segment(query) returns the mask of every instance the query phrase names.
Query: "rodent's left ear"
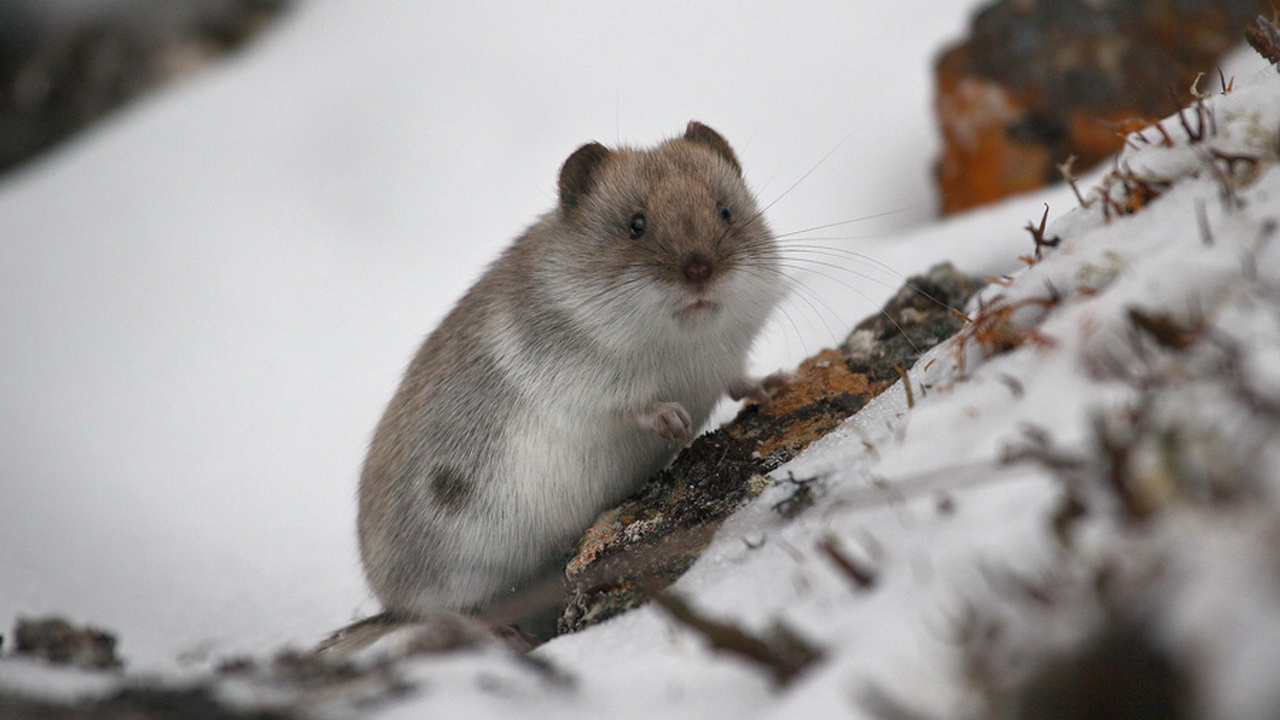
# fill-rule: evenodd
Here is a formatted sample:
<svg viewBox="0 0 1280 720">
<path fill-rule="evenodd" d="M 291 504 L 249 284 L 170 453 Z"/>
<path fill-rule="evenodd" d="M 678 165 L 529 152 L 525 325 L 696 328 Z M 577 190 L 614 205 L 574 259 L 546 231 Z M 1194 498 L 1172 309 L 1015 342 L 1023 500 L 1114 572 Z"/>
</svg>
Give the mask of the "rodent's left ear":
<svg viewBox="0 0 1280 720">
<path fill-rule="evenodd" d="M 725 159 L 740 176 L 741 174 L 741 167 L 734 152 L 727 141 L 713 129 L 697 121 L 691 120 L 688 124 L 683 139 L 706 146 Z"/>
<path fill-rule="evenodd" d="M 558 185 L 561 212 L 566 214 L 575 207 L 583 197 L 589 193 L 594 184 L 596 172 L 611 152 L 597 141 L 582 146 L 566 159 L 560 171 Z"/>
</svg>

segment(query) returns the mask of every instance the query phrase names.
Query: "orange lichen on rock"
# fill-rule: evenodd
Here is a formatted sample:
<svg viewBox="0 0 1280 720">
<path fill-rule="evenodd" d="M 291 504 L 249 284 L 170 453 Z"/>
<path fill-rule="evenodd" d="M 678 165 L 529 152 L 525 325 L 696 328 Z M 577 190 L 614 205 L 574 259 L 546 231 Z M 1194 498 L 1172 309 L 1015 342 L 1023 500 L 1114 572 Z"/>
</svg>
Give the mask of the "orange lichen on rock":
<svg viewBox="0 0 1280 720">
<path fill-rule="evenodd" d="M 1163 117 L 1184 103 L 1198 74 L 1208 70 L 1239 41 L 1246 26 L 1263 8 L 1260 0 L 1215 0 L 1191 4 L 1149 0 L 1063 0 L 1053 3 L 1022 0 L 997 0 L 976 12 L 967 40 L 942 52 L 936 64 L 936 112 L 944 147 L 937 168 L 943 213 L 959 211 L 1058 181 L 1057 167 L 1073 155 L 1080 171 L 1095 165 L 1122 147 L 1126 119 Z"/>
<path fill-rule="evenodd" d="M 615 543 L 624 528 L 624 519 L 618 517 L 616 511 L 606 513 L 596 520 L 583 534 L 576 554 L 565 567 L 565 575 L 571 579 L 576 576 L 602 553 Z"/>
<path fill-rule="evenodd" d="M 875 382 L 863 374 L 853 372 L 841 352 L 834 349 L 826 349 L 802 362 L 793 381 L 778 391 L 770 401 L 759 408 L 759 414 L 765 418 L 786 419 L 767 425 L 769 432 L 762 431 L 761 426 L 744 424 L 729 427 L 730 436 L 740 439 L 754 439 L 757 443 L 754 456 L 765 458 L 776 455 L 791 457 L 839 425 L 850 415 L 891 383 Z"/>
<path fill-rule="evenodd" d="M 767 457 L 784 448 L 790 451 L 798 452 L 832 430 L 842 422 L 843 418 L 838 419 L 828 415 L 824 415 L 797 421 L 792 423 L 784 434 L 769 438 L 760 443 L 756 452 L 761 457 Z"/>
<path fill-rule="evenodd" d="M 802 362 L 795 378 L 786 386 L 780 389 L 771 400 L 762 407 L 762 411 L 776 416 L 789 414 L 826 396 L 843 393 L 854 394 L 867 394 L 870 390 L 870 381 L 865 375 L 851 372 L 839 350 L 826 349 Z"/>
<path fill-rule="evenodd" d="M 1042 145 L 1020 140 L 1006 129 L 1027 114 L 1027 108 L 1010 93 L 996 82 L 963 74 L 964 49 L 960 48 L 943 57 L 938 66 L 937 116 L 943 140 L 943 149 L 937 170 L 942 197 L 943 212 L 947 213 L 992 202 L 1013 193 L 1031 190 L 1043 186 L 1054 167 L 1051 156 Z"/>
</svg>

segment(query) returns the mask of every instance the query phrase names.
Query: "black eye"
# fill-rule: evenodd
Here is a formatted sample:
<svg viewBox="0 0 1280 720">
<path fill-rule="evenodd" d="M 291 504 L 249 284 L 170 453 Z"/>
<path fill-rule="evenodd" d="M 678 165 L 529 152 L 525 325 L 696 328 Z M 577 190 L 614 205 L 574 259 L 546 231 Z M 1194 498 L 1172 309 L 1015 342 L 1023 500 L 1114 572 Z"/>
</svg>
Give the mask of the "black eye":
<svg viewBox="0 0 1280 720">
<path fill-rule="evenodd" d="M 720 217 L 725 223 L 731 223 L 733 219 L 732 213 L 726 205 L 719 205 L 717 209 Z"/>
<path fill-rule="evenodd" d="M 628 227 L 631 239 L 638 239 L 644 234 L 646 227 L 646 218 L 642 213 L 636 213 L 630 220 Z"/>
</svg>

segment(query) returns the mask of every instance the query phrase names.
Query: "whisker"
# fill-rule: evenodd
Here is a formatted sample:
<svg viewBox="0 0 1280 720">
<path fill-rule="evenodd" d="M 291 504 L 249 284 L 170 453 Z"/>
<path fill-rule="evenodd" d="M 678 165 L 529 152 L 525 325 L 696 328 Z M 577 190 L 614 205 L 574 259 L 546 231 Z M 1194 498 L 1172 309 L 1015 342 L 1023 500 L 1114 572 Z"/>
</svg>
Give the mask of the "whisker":
<svg viewBox="0 0 1280 720">
<path fill-rule="evenodd" d="M 861 279 L 892 290 L 897 287 L 897 279 L 892 283 L 852 268 L 835 263 L 808 258 L 781 258 L 777 261 L 784 267 L 796 269 L 809 269 L 810 266 L 819 267 L 840 271 Z"/>
<path fill-rule="evenodd" d="M 839 339 L 836 333 L 827 322 L 820 308 L 810 298 L 812 297 L 825 306 L 826 311 L 839 320 L 839 314 L 809 288 L 798 284 L 791 287 L 794 297 L 805 303 L 813 312 L 816 318 L 831 339 L 833 345 L 840 343 Z M 803 336 L 800 340 L 803 344 Z"/>
<path fill-rule="evenodd" d="M 788 248 L 789 251 L 805 252 L 836 257 L 851 257 L 864 261 L 889 273 L 904 286 L 941 308 L 954 311 L 964 310 L 950 305 L 929 293 L 919 286 L 911 282 L 887 264 L 861 254 L 836 248 L 828 248 L 820 246 L 812 248 Z M 801 262 L 844 271 L 857 277 L 889 287 L 893 286 L 878 278 L 841 265 L 803 257 L 790 256 L 777 259 L 781 262 Z"/>
<path fill-rule="evenodd" d="M 920 208 L 924 203 L 915 203 L 894 209 L 842 221 L 813 226 L 809 228 L 786 232 L 775 235 L 775 239 L 785 239 L 811 232 L 854 224 L 899 214 Z"/>
<path fill-rule="evenodd" d="M 812 245 L 803 245 L 788 241 L 784 246 L 787 251 L 807 252 L 820 253 L 857 260 L 884 270 L 896 278 L 905 280 L 907 278 L 891 266 L 869 255 L 844 248 L 816 244 Z"/>
<path fill-rule="evenodd" d="M 823 308 L 832 317 L 842 321 L 840 314 L 816 292 L 787 275 L 782 269 L 743 263 L 732 265 L 733 270 L 763 281 L 773 281 L 782 280 L 789 291 L 788 295 L 793 294 L 813 310 L 816 318 L 821 322 L 826 333 L 834 340 L 838 337 L 827 322 L 823 314 Z M 802 345 L 804 338 L 793 318 L 787 315 Z M 822 309 L 815 305 L 815 301 L 823 306 Z"/>
<path fill-rule="evenodd" d="M 802 175 L 778 196 L 768 203 L 761 209 L 760 215 L 771 208 L 801 184 L 821 166 L 843 145 L 855 134 L 855 131 L 851 131 L 840 140 Z"/>
<path fill-rule="evenodd" d="M 787 310 L 784 302 L 775 307 L 775 312 L 771 314 L 766 322 L 770 324 L 777 323 L 781 329 L 780 334 L 784 342 L 787 343 L 786 352 L 787 357 L 793 356 L 790 341 L 785 330 L 788 324 L 796 340 L 804 351 L 805 340 L 803 334 L 800 330 L 795 320 Z M 780 317 L 786 319 L 787 325 L 783 325 Z"/>
<path fill-rule="evenodd" d="M 809 272 L 841 285 L 865 299 L 870 303 L 875 304 L 870 296 L 858 288 L 837 278 L 820 271 L 805 267 L 793 267 L 794 270 Z M 878 312 L 886 318 L 898 331 L 917 354 L 920 350 L 911 339 L 904 328 L 893 318 L 891 314 L 881 307 Z M 951 307 L 941 303 L 935 299 L 934 301 L 946 308 Z"/>
</svg>

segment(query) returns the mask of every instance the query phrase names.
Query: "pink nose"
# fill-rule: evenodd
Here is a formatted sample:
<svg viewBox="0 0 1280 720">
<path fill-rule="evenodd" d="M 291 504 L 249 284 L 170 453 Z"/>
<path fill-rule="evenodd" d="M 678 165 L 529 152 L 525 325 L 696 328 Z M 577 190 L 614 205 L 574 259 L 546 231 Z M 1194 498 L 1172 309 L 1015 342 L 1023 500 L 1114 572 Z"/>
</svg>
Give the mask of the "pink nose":
<svg viewBox="0 0 1280 720">
<path fill-rule="evenodd" d="M 691 283 L 699 285 L 703 284 L 709 280 L 713 273 L 713 266 L 709 258 L 699 253 L 695 253 L 687 257 L 682 266 L 682 271 L 685 279 Z"/>
</svg>

